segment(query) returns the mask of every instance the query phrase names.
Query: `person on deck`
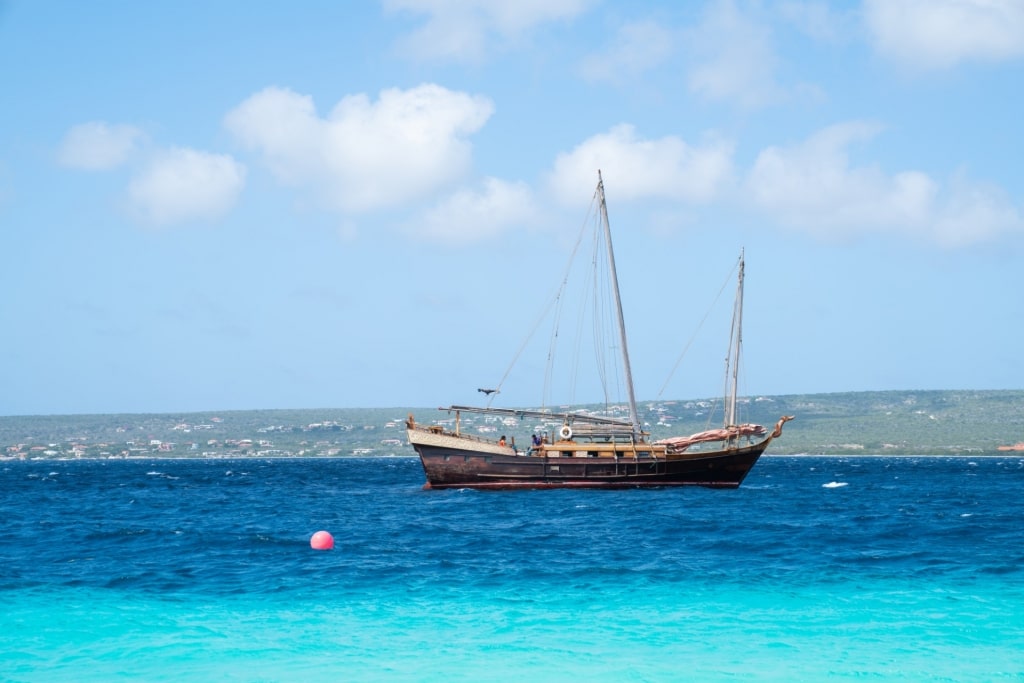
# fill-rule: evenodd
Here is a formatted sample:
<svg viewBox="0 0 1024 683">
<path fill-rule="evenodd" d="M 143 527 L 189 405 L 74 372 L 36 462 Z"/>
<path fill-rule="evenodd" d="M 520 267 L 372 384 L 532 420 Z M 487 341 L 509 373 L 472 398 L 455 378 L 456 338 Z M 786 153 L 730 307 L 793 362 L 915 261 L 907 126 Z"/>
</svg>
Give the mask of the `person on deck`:
<svg viewBox="0 0 1024 683">
<path fill-rule="evenodd" d="M 506 438 L 503 434 L 499 440 L 498 445 L 502 446 L 506 446 Z"/>
</svg>

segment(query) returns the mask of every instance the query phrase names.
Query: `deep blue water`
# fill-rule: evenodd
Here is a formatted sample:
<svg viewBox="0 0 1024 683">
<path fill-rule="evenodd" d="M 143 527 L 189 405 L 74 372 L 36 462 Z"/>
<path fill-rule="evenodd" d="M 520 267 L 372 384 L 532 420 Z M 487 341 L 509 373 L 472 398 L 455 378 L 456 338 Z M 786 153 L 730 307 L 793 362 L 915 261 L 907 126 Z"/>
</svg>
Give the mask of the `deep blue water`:
<svg viewBox="0 0 1024 683">
<path fill-rule="evenodd" d="M 777 681 L 839 679 L 950 681 L 1024 680 L 1024 459 L 1020 458 L 763 457 L 740 490 L 677 489 L 605 491 L 425 491 L 418 459 L 46 461 L 0 462 L 0 681 L 229 680 L 238 681 L 437 680 Z M 335 535 L 334 551 L 312 551 L 308 539 L 321 528 Z"/>
</svg>

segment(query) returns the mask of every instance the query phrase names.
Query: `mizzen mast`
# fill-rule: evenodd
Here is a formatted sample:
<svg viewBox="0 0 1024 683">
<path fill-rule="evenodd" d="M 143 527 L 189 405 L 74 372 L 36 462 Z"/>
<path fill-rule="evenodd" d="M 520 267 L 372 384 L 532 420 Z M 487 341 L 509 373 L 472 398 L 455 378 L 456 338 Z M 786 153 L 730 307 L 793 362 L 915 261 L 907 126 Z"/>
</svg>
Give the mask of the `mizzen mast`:
<svg viewBox="0 0 1024 683">
<path fill-rule="evenodd" d="M 733 323 L 733 347 L 731 351 L 732 364 L 731 373 L 731 384 L 728 399 L 726 419 L 726 426 L 737 425 L 736 411 L 738 388 L 738 379 L 742 341 L 743 292 L 745 269 L 744 250 L 741 250 L 738 268 L 738 280 Z"/>
<path fill-rule="evenodd" d="M 602 176 L 598 169 L 598 188 L 601 216 L 606 240 L 610 274 L 619 330 L 625 380 L 628 391 L 630 418 L 634 441 L 641 440 L 641 426 L 639 421 L 627 343 L 627 337 L 617 275 L 609 221 L 606 204 Z"/>
</svg>

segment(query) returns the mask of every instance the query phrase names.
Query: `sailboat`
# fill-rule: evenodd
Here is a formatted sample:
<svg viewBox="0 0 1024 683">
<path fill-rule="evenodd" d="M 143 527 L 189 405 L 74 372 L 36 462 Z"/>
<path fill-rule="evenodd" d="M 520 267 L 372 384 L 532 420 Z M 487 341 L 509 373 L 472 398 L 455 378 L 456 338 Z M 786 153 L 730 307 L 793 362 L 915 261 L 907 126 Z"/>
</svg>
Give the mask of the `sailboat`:
<svg viewBox="0 0 1024 683">
<path fill-rule="evenodd" d="M 419 456 L 427 480 L 424 489 L 468 488 L 479 489 L 609 488 L 660 487 L 691 485 L 719 488 L 737 488 L 773 440 L 781 435 L 783 426 L 793 416 L 782 416 L 771 431 L 758 424 L 737 424 L 736 397 L 741 340 L 744 263 L 742 252 L 738 268 L 738 285 L 732 335 L 730 388 L 723 427 L 694 434 L 652 441 L 641 425 L 636 403 L 603 181 L 599 170 L 596 194 L 605 242 L 628 400 L 629 420 L 577 411 L 561 412 L 452 405 L 441 409 L 454 414 L 454 424 L 421 424 L 410 414 L 406 422 L 408 441 Z M 558 425 L 549 438 L 535 439 L 530 448 L 518 449 L 514 440 L 488 438 L 462 430 L 463 414 L 483 414 L 492 419 L 537 419 Z"/>
</svg>

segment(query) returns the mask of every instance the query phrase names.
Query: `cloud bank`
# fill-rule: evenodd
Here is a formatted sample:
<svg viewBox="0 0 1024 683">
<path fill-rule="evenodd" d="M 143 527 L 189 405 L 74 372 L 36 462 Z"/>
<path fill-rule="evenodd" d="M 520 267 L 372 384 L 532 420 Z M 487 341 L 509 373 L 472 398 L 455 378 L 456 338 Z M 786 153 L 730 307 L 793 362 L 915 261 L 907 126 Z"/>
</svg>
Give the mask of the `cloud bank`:
<svg viewBox="0 0 1024 683">
<path fill-rule="evenodd" d="M 602 134 L 592 136 L 569 152 L 558 154 L 548 179 L 549 186 L 561 203 L 577 204 L 589 201 L 596 179 L 596 171 L 601 168 L 609 182 L 614 184 L 616 197 L 623 200 L 656 198 L 688 202 L 708 202 L 716 196 L 732 176 L 732 142 L 712 139 L 699 146 L 692 146 L 677 136 L 668 136 L 658 139 L 641 139 L 631 125 L 621 124 Z"/>
<path fill-rule="evenodd" d="M 686 41 L 693 55 L 693 62 L 687 76 L 687 84 L 691 92 L 707 100 L 736 102 L 747 109 L 775 103 L 785 95 L 776 81 L 776 72 L 779 62 L 774 45 L 772 32 L 769 26 L 756 20 L 752 14 L 743 12 L 733 2 L 723 1 L 711 4 L 699 25 L 686 32 Z"/>
<path fill-rule="evenodd" d="M 761 151 L 746 178 L 745 193 L 753 205 L 784 225 L 823 237 L 844 239 L 867 233 L 889 232 L 919 237 L 946 247 L 959 247 L 987 240 L 1005 233 L 1024 231 L 1024 223 L 1017 208 L 995 187 L 971 181 L 962 173 L 957 174 L 944 186 L 926 173 L 910 170 L 889 174 L 877 166 L 851 166 L 846 149 L 854 143 L 871 141 L 881 130 L 881 126 L 872 122 L 852 121 L 828 127 L 791 146 L 771 146 Z"/>
<path fill-rule="evenodd" d="M 602 52 L 589 55 L 582 61 L 581 72 L 584 79 L 593 82 L 607 82 L 615 84 L 627 83 L 646 71 L 662 64 L 673 54 L 675 37 L 672 31 L 655 21 L 640 21 L 626 24 L 618 29 L 610 45 Z"/>
<path fill-rule="evenodd" d="M 69 168 L 84 170 L 108 170 L 124 164 L 133 154 L 146 137 L 141 130 L 133 126 L 112 124 L 101 121 L 93 121 L 73 126 L 66 134 L 58 151 L 57 160 L 60 165 Z"/>
<path fill-rule="evenodd" d="M 531 190 L 526 183 L 505 181 L 491 177 L 484 179 L 479 189 L 464 188 L 459 190 L 427 211 L 410 230 L 418 236 L 459 244 L 468 244 L 487 240 L 511 229 L 528 229 L 540 218 Z"/>
<path fill-rule="evenodd" d="M 312 191 L 324 205 L 349 214 L 396 206 L 431 195 L 464 175 L 471 165 L 471 146 L 467 138 L 482 127 L 495 109 L 489 99 L 427 84 L 406 90 L 388 89 L 381 92 L 376 102 L 361 94 L 344 97 L 325 118 L 318 115 L 312 98 L 282 88 L 270 87 L 249 97 L 225 116 L 225 126 L 243 146 L 256 152 L 281 182 Z"/>
<path fill-rule="evenodd" d="M 865 0 L 864 15 L 869 35 L 879 53 L 895 61 L 914 68 L 929 69 L 947 68 L 963 62 L 995 62 L 1024 58 L 1024 4 L 1017 0 Z"/>
<path fill-rule="evenodd" d="M 213 154 L 182 148 L 174 148 L 159 152 L 131 182 L 127 191 L 132 215 L 148 224 L 162 226 L 193 220 L 209 220 L 221 217 L 233 207 L 244 186 L 246 174 L 246 168 L 229 156 Z"/>
<path fill-rule="evenodd" d="M 534 27 L 548 22 L 569 20 L 579 15 L 591 4 L 591 0 L 518 0 L 514 2 L 498 2 L 491 0 L 384 0 L 385 9 L 394 12 L 428 16 L 426 22 L 400 41 L 399 50 L 414 59 L 431 59 L 447 61 L 480 61 L 495 43 L 507 43 L 517 39 Z"/>
</svg>

